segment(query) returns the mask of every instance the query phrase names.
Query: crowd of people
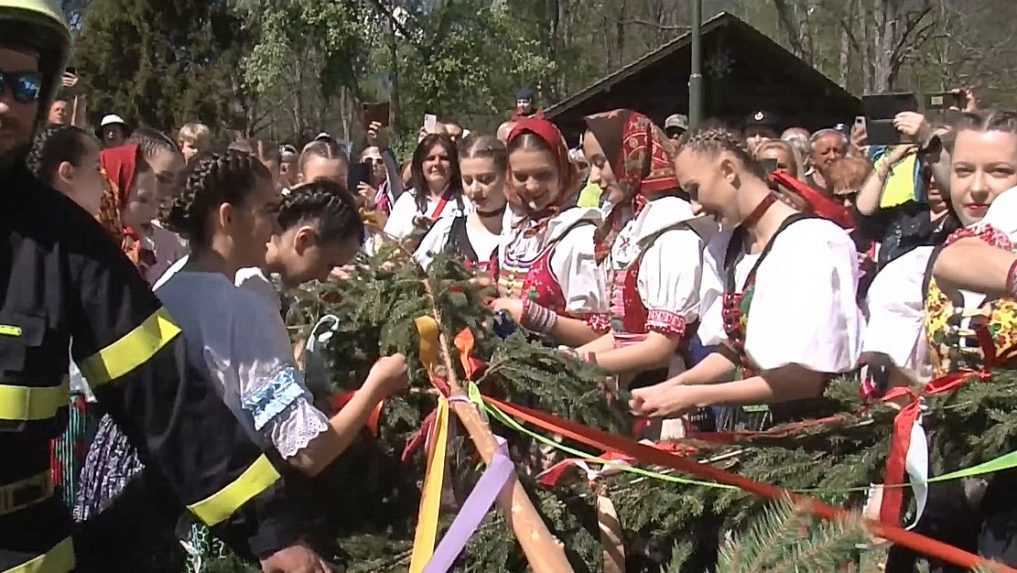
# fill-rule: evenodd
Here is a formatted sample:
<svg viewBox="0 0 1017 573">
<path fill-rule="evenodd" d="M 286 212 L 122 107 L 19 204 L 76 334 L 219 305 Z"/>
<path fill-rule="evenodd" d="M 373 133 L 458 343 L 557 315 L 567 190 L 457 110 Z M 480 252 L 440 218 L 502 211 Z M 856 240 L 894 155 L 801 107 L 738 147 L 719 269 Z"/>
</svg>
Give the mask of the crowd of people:
<svg viewBox="0 0 1017 573">
<path fill-rule="evenodd" d="M 281 295 L 311 281 L 351 281 L 344 267 L 395 242 L 425 268 L 439 255 L 461 258 L 490 292 L 490 308 L 541 342 L 606 371 L 605 400 L 627 388 L 633 415 L 651 419 L 640 436 L 657 440 L 684 436 L 690 429 L 756 429 L 814 415 L 813 405 L 832 376 L 857 373 L 862 392 L 875 399 L 894 386 L 918 386 L 958 370 L 1005 365 L 1014 353 L 1017 262 L 1017 112 L 978 108 L 972 94 L 948 123 L 907 111 L 894 118 L 902 145 L 867 145 L 864 123 L 810 131 L 763 109 L 734 124 L 714 119 L 690 131 L 688 118 L 675 113 L 660 126 L 638 111 L 620 109 L 588 116 L 581 140 L 571 150 L 560 130 L 535 107 L 533 90 L 521 90 L 514 115 L 489 135 L 450 120 L 425 122 L 412 155 L 401 162 L 381 121 L 366 125 L 367 139 L 355 150 L 323 132 L 302 146 L 241 140 L 216 150 L 211 128 L 195 121 L 168 134 L 107 114 L 94 131 L 71 125 L 67 100 L 56 96 L 71 39 L 66 24 L 50 2 L 0 0 L 0 222 L 6 239 L 0 257 L 0 447 L 10 461 L 0 471 L 0 571 L 117 570 L 181 570 L 180 537 L 176 520 L 182 506 L 241 555 L 259 559 L 264 571 L 329 571 L 331 555 L 313 540 L 299 484 L 320 474 L 352 443 L 379 401 L 406 388 L 406 360 L 400 355 L 381 358 L 348 404 L 336 413 L 318 409 L 282 318 Z M 71 549 L 68 514 L 76 521 L 77 548 Z M 981 508 L 979 520 L 1010 508 Z M 953 542 L 979 551 L 976 537 Z"/>
</svg>

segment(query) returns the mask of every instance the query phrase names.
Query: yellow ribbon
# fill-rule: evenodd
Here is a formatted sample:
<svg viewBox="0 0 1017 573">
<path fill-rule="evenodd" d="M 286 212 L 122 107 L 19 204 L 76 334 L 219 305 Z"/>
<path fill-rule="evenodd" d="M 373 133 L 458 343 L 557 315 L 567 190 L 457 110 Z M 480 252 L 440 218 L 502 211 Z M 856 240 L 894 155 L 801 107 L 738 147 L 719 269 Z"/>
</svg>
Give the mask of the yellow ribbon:
<svg viewBox="0 0 1017 573">
<path fill-rule="evenodd" d="M 447 399 L 439 398 L 433 434 L 418 516 L 418 521 L 411 558 L 410 573 L 421 573 L 433 555 L 437 536 L 438 521 L 446 462 L 448 431 L 449 405 Z M 418 328 L 420 323 L 418 318 Z"/>
<path fill-rule="evenodd" d="M 437 323 L 433 317 L 424 315 L 415 319 L 415 324 L 419 334 L 419 350 L 420 360 L 430 374 L 434 368 L 438 363 L 440 342 L 439 341 L 439 328 Z"/>
</svg>

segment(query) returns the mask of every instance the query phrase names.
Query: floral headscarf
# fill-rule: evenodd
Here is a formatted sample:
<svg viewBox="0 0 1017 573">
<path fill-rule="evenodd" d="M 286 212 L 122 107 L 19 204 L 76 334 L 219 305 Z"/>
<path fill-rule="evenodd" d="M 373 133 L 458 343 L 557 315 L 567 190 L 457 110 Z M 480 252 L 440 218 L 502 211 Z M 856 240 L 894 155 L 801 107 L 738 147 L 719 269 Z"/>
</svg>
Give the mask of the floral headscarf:
<svg viewBox="0 0 1017 573">
<path fill-rule="evenodd" d="M 121 214 L 126 206 L 138 173 L 139 145 L 124 145 L 102 151 L 100 155 L 100 163 L 106 184 L 106 190 L 102 198 L 98 219 L 103 226 L 120 245 L 125 253 L 144 275 L 148 268 L 155 263 L 154 253 L 143 245 L 142 236 L 136 229 L 122 224 Z"/>
<path fill-rule="evenodd" d="M 644 115 L 630 110 L 620 109 L 585 117 L 587 127 L 597 137 L 615 176 L 625 193 L 625 199 L 615 206 L 595 234 L 595 248 L 598 261 L 603 261 L 607 256 L 615 239 L 628 220 L 638 214 L 647 203 L 647 195 L 677 190 L 680 186 L 675 174 L 672 148 L 663 131 Z"/>
</svg>

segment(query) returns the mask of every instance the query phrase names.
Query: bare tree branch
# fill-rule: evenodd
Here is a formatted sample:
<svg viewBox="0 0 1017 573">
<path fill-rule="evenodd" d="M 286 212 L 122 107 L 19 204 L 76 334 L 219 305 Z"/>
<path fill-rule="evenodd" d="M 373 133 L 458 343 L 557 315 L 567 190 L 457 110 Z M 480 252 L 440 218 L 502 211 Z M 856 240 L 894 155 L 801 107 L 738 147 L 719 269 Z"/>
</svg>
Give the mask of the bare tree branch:
<svg viewBox="0 0 1017 573">
<path fill-rule="evenodd" d="M 796 31 L 799 27 L 794 24 L 791 17 L 790 10 L 787 4 L 786 0 L 774 0 L 774 6 L 777 11 L 780 22 L 787 34 L 788 40 L 794 52 L 800 57 L 804 55 L 804 50 Z"/>
</svg>

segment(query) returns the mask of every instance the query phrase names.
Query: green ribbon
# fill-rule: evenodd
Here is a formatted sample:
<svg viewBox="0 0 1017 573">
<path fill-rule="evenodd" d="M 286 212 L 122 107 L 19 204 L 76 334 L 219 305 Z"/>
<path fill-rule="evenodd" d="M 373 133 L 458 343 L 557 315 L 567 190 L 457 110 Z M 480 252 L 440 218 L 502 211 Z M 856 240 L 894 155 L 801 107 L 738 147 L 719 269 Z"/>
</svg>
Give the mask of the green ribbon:
<svg viewBox="0 0 1017 573">
<path fill-rule="evenodd" d="M 606 460 L 583 451 L 562 444 L 527 428 L 510 416 L 485 401 L 477 385 L 471 382 L 467 386 L 468 397 L 478 408 L 508 427 L 530 437 L 547 446 L 594 463 L 609 464 L 612 460 Z M 993 473 L 1009 469 L 1017 468 L 1017 450 L 965 469 L 959 470 L 928 479 L 930 483 L 943 482 Z M 643 469 L 629 465 L 622 465 L 617 469 L 636 475 L 668 482 L 722 489 L 739 489 L 733 486 L 683 478 Z M 864 492 L 869 490 L 871 486 L 859 486 L 848 488 L 815 488 L 789 489 L 795 493 L 830 494 Z M 883 487 L 910 487 L 910 484 L 883 485 Z"/>
</svg>

